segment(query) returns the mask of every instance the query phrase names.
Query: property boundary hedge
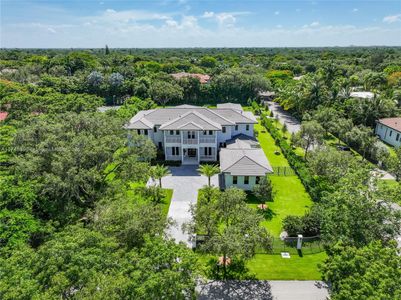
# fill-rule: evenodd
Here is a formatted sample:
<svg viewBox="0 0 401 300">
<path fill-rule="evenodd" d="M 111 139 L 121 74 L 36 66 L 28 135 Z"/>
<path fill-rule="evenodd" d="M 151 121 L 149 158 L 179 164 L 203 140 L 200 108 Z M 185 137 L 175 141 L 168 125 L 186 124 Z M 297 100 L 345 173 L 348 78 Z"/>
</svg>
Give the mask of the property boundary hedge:
<svg viewBox="0 0 401 300">
<path fill-rule="evenodd" d="M 288 141 L 283 138 L 280 131 L 274 126 L 272 120 L 267 118 L 265 115 L 261 115 L 261 123 L 268 131 L 271 135 L 275 141 L 276 145 L 280 147 L 284 155 L 288 161 L 291 167 L 293 168 L 303 184 L 313 200 L 315 201 L 319 201 L 324 191 L 327 190 L 327 185 L 316 176 L 312 175 L 303 158 L 297 155 L 292 148 Z"/>
</svg>

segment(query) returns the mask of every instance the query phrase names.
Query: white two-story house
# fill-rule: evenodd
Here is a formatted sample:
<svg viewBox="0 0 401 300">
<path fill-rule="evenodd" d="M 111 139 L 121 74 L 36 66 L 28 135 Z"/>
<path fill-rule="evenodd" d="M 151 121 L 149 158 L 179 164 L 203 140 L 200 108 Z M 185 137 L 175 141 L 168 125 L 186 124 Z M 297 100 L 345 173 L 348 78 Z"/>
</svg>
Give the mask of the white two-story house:
<svg viewBox="0 0 401 300">
<path fill-rule="evenodd" d="M 180 161 L 184 164 L 189 164 L 198 163 L 202 161 L 217 161 L 219 148 L 224 147 L 227 140 L 230 140 L 234 135 L 243 134 L 253 138 L 254 132 L 254 126 L 257 122 L 255 116 L 250 112 L 243 112 L 240 105 L 231 105 L 235 108 L 225 106 L 212 109 L 188 105 L 182 105 L 177 107 L 161 108 L 138 112 L 129 122 L 126 126 L 126 128 L 137 132 L 137 134 L 146 135 L 152 140 L 159 149 L 163 149 L 165 156 L 165 160 Z"/>
<path fill-rule="evenodd" d="M 133 131 L 140 135 L 148 136 L 159 149 L 163 150 L 166 161 L 180 161 L 184 164 L 198 164 L 202 162 L 212 162 L 221 161 L 221 168 L 227 186 L 239 186 L 244 189 L 252 189 L 253 185 L 258 181 L 257 177 L 263 176 L 272 171 L 268 161 L 261 149 L 249 149 L 249 143 L 236 143 L 236 150 L 219 151 L 222 148 L 226 148 L 227 144 L 231 144 L 240 136 L 242 141 L 254 141 L 254 124 L 258 123 L 252 112 L 243 111 L 239 104 L 226 103 L 218 105 L 217 108 L 209 108 L 187 105 L 165 108 L 161 108 L 138 112 L 126 125 L 126 129 Z M 248 150 L 240 151 L 237 145 L 242 145 Z M 227 163 L 232 162 L 232 169 Z"/>
</svg>

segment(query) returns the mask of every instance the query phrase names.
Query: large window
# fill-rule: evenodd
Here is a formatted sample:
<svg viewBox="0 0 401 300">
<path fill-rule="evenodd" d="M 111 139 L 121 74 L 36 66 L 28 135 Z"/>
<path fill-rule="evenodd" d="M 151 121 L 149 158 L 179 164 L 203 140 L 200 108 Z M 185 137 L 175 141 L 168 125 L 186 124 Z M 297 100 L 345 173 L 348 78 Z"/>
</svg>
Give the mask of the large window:
<svg viewBox="0 0 401 300">
<path fill-rule="evenodd" d="M 244 184 L 247 184 L 245 185 L 249 184 L 249 176 L 245 176 L 244 179 Z"/>
<path fill-rule="evenodd" d="M 399 132 L 398 134 L 397 132 L 396 141 L 399 141 L 400 136 Z"/>
<path fill-rule="evenodd" d="M 238 131 L 238 125 L 235 125 L 235 130 Z"/>
<path fill-rule="evenodd" d="M 204 150 L 204 155 L 207 156 L 211 156 L 212 154 L 212 148 L 210 147 L 205 147 Z"/>
<path fill-rule="evenodd" d="M 233 184 L 237 184 L 238 182 L 238 177 L 237 176 L 233 176 Z"/>
<path fill-rule="evenodd" d="M 249 125 L 247 123 L 246 127 L 246 131 L 249 131 Z"/>
<path fill-rule="evenodd" d="M 213 135 L 213 131 L 211 130 L 209 130 L 209 135 Z"/>
<path fill-rule="evenodd" d="M 154 129 L 153 129 L 155 133 L 157 132 L 157 128 L 158 127 L 154 126 Z"/>
<path fill-rule="evenodd" d="M 140 129 L 137 129 L 137 134 L 140 135 L 141 133 Z"/>
<path fill-rule="evenodd" d="M 224 126 L 222 126 L 222 133 L 226 133 L 226 127 Z"/>
<path fill-rule="evenodd" d="M 148 135 L 148 130 L 146 128 L 144 131 L 144 135 Z"/>
<path fill-rule="evenodd" d="M 179 154 L 179 147 L 172 147 L 172 155 L 174 156 L 178 156 Z"/>
</svg>

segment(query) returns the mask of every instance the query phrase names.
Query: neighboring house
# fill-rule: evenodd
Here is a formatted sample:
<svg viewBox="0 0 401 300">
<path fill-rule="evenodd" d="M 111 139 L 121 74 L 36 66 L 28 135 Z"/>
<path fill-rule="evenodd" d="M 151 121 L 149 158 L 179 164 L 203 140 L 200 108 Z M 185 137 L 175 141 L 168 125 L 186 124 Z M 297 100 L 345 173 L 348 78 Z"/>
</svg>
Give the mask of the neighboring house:
<svg viewBox="0 0 401 300">
<path fill-rule="evenodd" d="M 258 96 L 263 104 L 264 102 L 268 101 L 272 101 L 274 100 L 276 96 L 275 92 L 269 91 L 263 91 L 258 93 Z"/>
<path fill-rule="evenodd" d="M 358 92 L 351 92 L 350 95 L 351 98 L 368 99 L 373 99 L 375 95 L 374 94 L 374 93 L 366 91 L 362 91 Z"/>
<path fill-rule="evenodd" d="M 255 184 L 259 183 L 260 178 L 274 172 L 264 153 L 256 139 L 240 134 L 227 141 L 227 145 L 226 148 L 222 148 L 220 152 L 220 167 L 224 181 L 224 187 L 229 187 L 234 186 L 246 190 L 252 190 Z"/>
<path fill-rule="evenodd" d="M 220 160 L 221 169 L 223 173 L 226 186 L 237 186 L 247 190 L 251 190 L 260 177 L 272 172 L 272 169 L 258 143 L 254 138 L 254 124 L 258 123 L 252 112 L 245 112 L 240 105 L 228 103 L 213 109 L 188 105 L 181 105 L 176 107 L 155 109 L 139 112 L 126 124 L 125 128 L 138 134 L 148 136 L 159 149 L 163 150 L 166 161 L 180 161 L 184 164 L 197 164 L 208 161 L 213 162 Z"/>
<path fill-rule="evenodd" d="M 381 140 L 395 147 L 400 147 L 401 145 L 401 117 L 396 117 L 394 118 L 386 118 L 378 120 L 376 126 L 375 133 L 379 136 Z"/>
<path fill-rule="evenodd" d="M 190 77 L 193 78 L 197 78 L 200 82 L 201 84 L 205 84 L 209 83 L 210 79 L 210 76 L 206 74 L 189 73 L 183 72 L 179 72 L 181 73 L 175 73 L 170 75 L 175 79 L 178 80 L 182 78 Z"/>
</svg>

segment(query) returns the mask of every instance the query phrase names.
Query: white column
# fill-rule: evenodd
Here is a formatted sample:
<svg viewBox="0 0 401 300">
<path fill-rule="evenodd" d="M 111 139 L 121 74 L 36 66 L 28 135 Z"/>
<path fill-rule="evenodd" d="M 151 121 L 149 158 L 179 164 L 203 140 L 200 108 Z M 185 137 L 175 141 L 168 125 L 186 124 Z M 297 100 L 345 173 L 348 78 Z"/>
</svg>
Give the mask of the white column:
<svg viewBox="0 0 401 300">
<path fill-rule="evenodd" d="M 199 131 L 195 132 L 197 133 L 197 160 L 199 164 L 200 160 L 200 149 L 199 145 L 200 139 L 199 135 L 200 137 L 200 133 Z"/>
<path fill-rule="evenodd" d="M 181 150 L 181 161 L 183 164 L 184 158 L 183 139 L 183 131 L 180 130 L 181 143 L 180 147 L 181 145 L 180 149 L 181 147 L 180 152 Z"/>
<path fill-rule="evenodd" d="M 167 160 L 167 154 L 166 139 L 166 135 L 165 133 L 167 132 L 163 131 L 162 130 L 164 143 L 163 147 L 164 147 L 165 160 Z"/>
</svg>

